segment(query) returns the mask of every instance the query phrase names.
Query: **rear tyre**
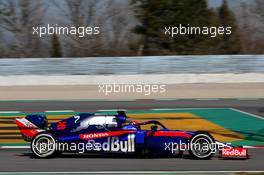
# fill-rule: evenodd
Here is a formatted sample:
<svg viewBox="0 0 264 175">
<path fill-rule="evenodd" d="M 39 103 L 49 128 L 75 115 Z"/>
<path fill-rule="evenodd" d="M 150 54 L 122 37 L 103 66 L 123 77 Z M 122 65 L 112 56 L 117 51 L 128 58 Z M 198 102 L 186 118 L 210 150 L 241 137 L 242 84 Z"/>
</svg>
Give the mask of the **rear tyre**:
<svg viewBox="0 0 264 175">
<path fill-rule="evenodd" d="M 190 140 L 190 148 L 189 152 L 191 156 L 197 159 L 207 159 L 211 158 L 214 154 L 214 151 L 216 150 L 213 150 L 215 141 L 213 137 L 207 132 L 198 131 Z"/>
<path fill-rule="evenodd" d="M 55 155 L 56 155 L 56 141 L 52 134 L 45 132 L 41 133 L 39 133 L 39 134 L 35 136 L 31 142 L 31 150 L 34 155 L 39 158 L 49 158 Z"/>
</svg>

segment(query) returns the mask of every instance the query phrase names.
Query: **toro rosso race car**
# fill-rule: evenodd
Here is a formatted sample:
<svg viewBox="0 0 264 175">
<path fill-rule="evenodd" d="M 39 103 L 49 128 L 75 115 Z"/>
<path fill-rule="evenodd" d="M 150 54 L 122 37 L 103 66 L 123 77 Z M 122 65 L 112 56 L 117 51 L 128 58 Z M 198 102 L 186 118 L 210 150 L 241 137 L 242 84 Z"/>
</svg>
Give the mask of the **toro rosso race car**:
<svg viewBox="0 0 264 175">
<path fill-rule="evenodd" d="M 91 152 L 110 153 L 136 154 L 141 155 L 170 155 L 179 157 L 180 156 L 187 152 L 191 157 L 198 159 L 207 159 L 214 155 L 218 151 L 223 158 L 248 158 L 247 149 L 243 148 L 236 148 L 216 141 L 208 132 L 202 131 L 194 131 L 170 130 L 158 121 L 137 122 L 133 121 L 127 121 L 127 117 L 124 111 L 118 111 L 116 115 L 106 115 L 91 113 L 82 113 L 60 121 L 55 123 L 51 123 L 49 127 L 46 115 L 28 115 L 24 118 L 16 119 L 16 123 L 24 139 L 25 140 L 31 142 L 31 149 L 34 155 L 39 158 L 46 158 L 58 155 L 59 153 L 66 152 L 91 153 Z M 220 145 L 223 148 L 216 147 Z M 142 129 L 146 127 L 150 129 Z"/>
</svg>

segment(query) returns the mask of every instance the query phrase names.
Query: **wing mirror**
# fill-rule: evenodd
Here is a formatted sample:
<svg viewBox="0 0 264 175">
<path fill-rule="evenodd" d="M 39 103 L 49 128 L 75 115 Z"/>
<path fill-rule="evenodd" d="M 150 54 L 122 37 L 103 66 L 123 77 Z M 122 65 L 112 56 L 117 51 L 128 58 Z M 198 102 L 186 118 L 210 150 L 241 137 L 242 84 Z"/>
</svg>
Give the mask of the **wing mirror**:
<svg viewBox="0 0 264 175">
<path fill-rule="evenodd" d="M 152 125 L 151 128 L 152 131 L 157 131 L 158 130 L 158 126 L 156 125 Z"/>
</svg>

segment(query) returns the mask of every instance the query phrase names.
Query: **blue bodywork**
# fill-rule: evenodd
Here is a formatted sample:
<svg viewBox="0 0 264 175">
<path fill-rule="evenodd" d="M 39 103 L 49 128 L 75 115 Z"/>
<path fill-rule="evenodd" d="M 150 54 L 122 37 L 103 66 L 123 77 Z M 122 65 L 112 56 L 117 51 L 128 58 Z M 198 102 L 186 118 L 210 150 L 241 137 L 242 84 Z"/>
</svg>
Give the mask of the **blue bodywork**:
<svg viewBox="0 0 264 175">
<path fill-rule="evenodd" d="M 97 115 L 93 113 L 82 113 L 55 123 L 51 123 L 49 130 L 59 143 L 90 143 L 88 151 L 100 151 L 122 153 L 135 153 L 141 150 L 147 150 L 153 153 L 164 154 L 170 154 L 172 150 L 166 149 L 166 144 L 168 145 L 172 143 L 188 143 L 190 139 L 196 132 L 177 130 L 170 130 L 168 129 L 158 121 L 152 121 L 144 122 L 140 123 L 132 121 L 128 122 L 125 114 L 123 113 L 116 115 L 111 116 L 105 115 Z M 147 130 L 140 129 L 147 125 L 155 126 Z M 157 129 L 156 126 L 160 128 Z"/>
</svg>

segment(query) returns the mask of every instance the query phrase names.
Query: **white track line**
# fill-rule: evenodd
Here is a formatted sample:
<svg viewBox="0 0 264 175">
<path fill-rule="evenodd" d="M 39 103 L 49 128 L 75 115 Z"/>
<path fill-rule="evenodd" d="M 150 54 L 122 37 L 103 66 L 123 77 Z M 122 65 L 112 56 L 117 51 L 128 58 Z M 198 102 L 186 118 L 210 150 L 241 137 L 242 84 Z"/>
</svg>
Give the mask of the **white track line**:
<svg viewBox="0 0 264 175">
<path fill-rule="evenodd" d="M 125 109 L 104 109 L 100 110 L 96 110 L 99 111 L 103 112 L 110 111 L 115 111 L 113 112 L 118 111 L 128 111 Z"/>
<path fill-rule="evenodd" d="M 234 111 L 239 112 L 244 114 L 249 115 L 256 118 L 263 120 L 264 120 L 264 117 L 263 117 L 253 114 L 243 111 L 242 111 L 238 109 L 232 108 L 228 108 Z"/>
<path fill-rule="evenodd" d="M 48 111 L 43 111 L 46 112 L 76 112 L 72 110 L 46 110 Z"/>
<path fill-rule="evenodd" d="M 4 114 L 13 113 L 22 113 L 19 111 L 0 111 L 0 114 Z"/>
<path fill-rule="evenodd" d="M 250 100 L 260 100 L 262 99 L 254 98 L 239 98 L 236 100 L 245 100 L 243 101 Z"/>
<path fill-rule="evenodd" d="M 208 109 L 229 109 L 227 108 L 163 108 L 165 109 L 162 108 L 160 109 L 150 109 L 153 110 L 162 110 L 160 111 L 165 110 L 163 111 L 170 110 L 195 110 Z"/>
<path fill-rule="evenodd" d="M 31 147 L 29 146 L 0 146 L 0 148 L 5 149 L 27 149 Z"/>
<path fill-rule="evenodd" d="M 153 99 L 156 101 L 172 101 L 181 100 L 179 99 L 174 99 L 166 98 L 168 99 L 164 98 L 162 99 Z"/>
<path fill-rule="evenodd" d="M 261 173 L 264 171 L 244 171 L 239 170 L 235 171 L 67 171 L 61 171 L 55 172 L 57 171 L 51 172 L 0 172 L 0 174 L 48 174 L 52 173 L 57 174 L 194 174 L 194 173 L 198 174 L 202 174 L 223 173 L 239 173 L 243 172 L 252 173 Z"/>
<path fill-rule="evenodd" d="M 218 98 L 197 98 L 199 99 L 195 99 L 193 100 L 204 101 L 210 101 L 221 100 Z"/>
</svg>

